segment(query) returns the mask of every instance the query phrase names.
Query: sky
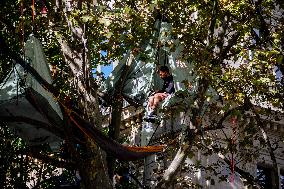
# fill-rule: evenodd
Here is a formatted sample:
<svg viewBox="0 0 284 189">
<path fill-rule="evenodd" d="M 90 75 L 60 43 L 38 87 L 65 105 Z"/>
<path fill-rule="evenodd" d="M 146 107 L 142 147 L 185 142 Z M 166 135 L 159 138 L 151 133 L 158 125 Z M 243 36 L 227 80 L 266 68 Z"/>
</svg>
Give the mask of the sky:
<svg viewBox="0 0 284 189">
<path fill-rule="evenodd" d="M 102 73 L 104 73 L 104 76 L 107 77 L 108 77 L 111 72 L 113 68 L 113 65 L 112 64 L 107 66 L 102 66 L 101 70 L 102 68 Z"/>
<path fill-rule="evenodd" d="M 108 77 L 113 69 L 113 65 L 111 62 L 111 64 L 106 66 L 102 65 L 101 66 L 101 70 L 104 75 L 105 78 Z M 101 51 L 101 56 L 105 56 L 107 55 L 106 51 Z M 94 75 L 92 76 L 96 77 L 96 73 L 95 75 L 96 69 L 93 69 L 93 71 Z"/>
<path fill-rule="evenodd" d="M 105 66 L 101 65 L 101 70 L 104 75 L 105 79 L 106 78 L 109 76 L 113 69 L 113 65 L 111 64 L 107 66 Z M 95 75 L 96 71 L 96 69 L 93 69 L 93 74 L 94 72 L 93 76 L 96 77 L 96 73 Z"/>
</svg>

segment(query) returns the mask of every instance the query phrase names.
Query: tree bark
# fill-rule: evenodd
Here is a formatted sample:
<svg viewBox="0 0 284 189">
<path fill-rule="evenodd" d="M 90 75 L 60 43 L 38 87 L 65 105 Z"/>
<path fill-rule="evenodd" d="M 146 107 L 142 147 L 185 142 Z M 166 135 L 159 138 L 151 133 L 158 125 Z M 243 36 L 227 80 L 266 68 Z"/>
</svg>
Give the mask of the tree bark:
<svg viewBox="0 0 284 189">
<path fill-rule="evenodd" d="M 79 103 L 81 103 L 84 108 L 84 119 L 88 120 L 92 120 L 92 125 L 96 125 L 99 130 L 102 126 L 102 117 L 99 108 L 98 100 L 97 96 L 93 96 L 96 92 L 96 88 L 92 90 L 93 94 L 87 88 L 86 83 L 90 83 L 89 80 L 90 78 L 83 77 L 84 73 L 84 67 L 90 64 L 90 60 L 86 57 L 90 57 L 77 52 L 85 52 L 81 49 L 76 51 L 70 47 L 64 38 L 58 34 L 57 36 L 59 44 L 61 45 L 61 50 L 65 58 L 66 63 L 70 66 L 72 73 L 78 80 L 77 85 L 77 89 L 79 94 L 81 94 L 83 98 L 79 99 Z M 79 159 L 77 159 L 77 163 L 82 180 L 83 188 L 90 189 L 94 188 L 103 187 L 107 189 L 112 188 L 112 183 L 107 174 L 108 171 L 107 168 L 106 154 L 91 139 L 86 136 L 85 143 L 84 147 L 87 155 L 81 155 Z"/>
</svg>

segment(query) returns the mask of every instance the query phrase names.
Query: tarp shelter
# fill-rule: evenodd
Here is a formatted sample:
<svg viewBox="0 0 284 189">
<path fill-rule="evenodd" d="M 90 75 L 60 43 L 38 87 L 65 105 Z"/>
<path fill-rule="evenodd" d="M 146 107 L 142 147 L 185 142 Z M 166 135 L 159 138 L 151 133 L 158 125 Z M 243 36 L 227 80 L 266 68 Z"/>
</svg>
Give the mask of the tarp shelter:
<svg viewBox="0 0 284 189">
<path fill-rule="evenodd" d="M 195 91 L 197 87 L 196 77 L 194 74 L 193 64 L 182 59 L 183 46 L 180 43 L 178 39 L 174 39 L 171 34 L 172 29 L 172 25 L 166 22 L 162 22 L 158 20 L 155 25 L 155 32 L 153 36 L 141 50 L 145 53 L 147 58 L 141 58 L 141 53 L 136 56 L 133 61 L 129 64 L 130 53 L 127 54 L 124 59 L 119 62 L 110 75 L 105 81 L 101 88 L 101 91 L 106 93 L 111 96 L 115 94 L 115 86 L 120 85 L 119 78 L 128 63 L 130 66 L 128 70 L 123 88 L 122 94 L 127 97 L 141 104 L 146 101 L 154 90 L 161 89 L 163 81 L 159 77 L 158 73 L 157 73 L 159 66 L 164 65 L 168 66 L 174 78 L 175 86 L 176 91 L 188 91 L 189 88 L 183 83 L 191 83 L 192 86 L 191 91 Z M 175 98 L 171 99 L 175 101 L 179 99 Z M 165 103 L 168 104 L 169 101 Z"/>
<path fill-rule="evenodd" d="M 52 133 L 62 133 L 63 117 L 59 105 L 54 99 L 51 93 L 44 89 L 32 75 L 25 71 L 25 70 L 21 65 L 16 64 L 8 75 L 0 85 L 0 120 L 6 122 L 9 128 L 13 130 L 15 134 L 23 138 L 30 145 L 37 145 L 46 143 L 50 144 L 51 148 L 58 148 L 61 141 L 60 137 Z M 26 43 L 24 51 L 25 51 L 25 61 L 32 66 L 47 82 L 51 84 L 52 80 L 49 67 L 41 44 L 35 37 L 31 36 Z M 58 129 L 58 132 L 50 132 L 51 130 L 55 130 Z"/>
</svg>

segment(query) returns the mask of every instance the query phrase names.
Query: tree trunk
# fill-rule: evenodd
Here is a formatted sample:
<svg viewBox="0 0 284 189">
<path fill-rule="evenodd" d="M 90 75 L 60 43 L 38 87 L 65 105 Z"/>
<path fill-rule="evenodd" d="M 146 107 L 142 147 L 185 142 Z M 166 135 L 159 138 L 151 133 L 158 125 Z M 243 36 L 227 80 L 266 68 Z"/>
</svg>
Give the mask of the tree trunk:
<svg viewBox="0 0 284 189">
<path fill-rule="evenodd" d="M 82 75 L 77 75 L 81 73 L 81 70 L 87 72 L 84 75 L 89 74 L 88 71 L 91 72 L 91 70 L 86 71 L 86 68 L 90 68 L 90 60 L 87 58 L 88 56 L 82 54 L 83 51 L 79 49 L 78 51 L 72 50 L 63 37 L 57 34 L 58 41 L 61 47 L 61 50 L 65 58 L 65 60 L 71 68 L 71 71 L 75 78 L 77 77 L 77 87 L 78 93 L 82 98 L 78 99 L 79 102 L 84 109 L 84 113 L 83 117 L 94 124 L 100 129 L 102 126 L 102 117 L 99 108 L 98 99 L 96 95 L 96 89 L 90 89 L 86 83 L 92 83 L 92 78 L 81 77 Z M 112 183 L 107 174 L 108 170 L 106 160 L 106 155 L 92 140 L 86 137 L 86 142 L 84 146 L 86 153 L 81 155 L 77 160 L 78 167 L 83 184 L 82 188 L 89 189 L 102 187 L 106 189 L 112 188 Z M 68 57 L 78 57 L 69 59 Z"/>
<path fill-rule="evenodd" d="M 113 188 L 112 183 L 108 176 L 108 171 L 106 157 L 105 153 L 92 139 L 85 136 L 86 138 L 84 146 L 85 150 L 84 149 L 85 153 L 80 156 L 78 164 L 80 175 L 82 179 L 82 188 L 86 189 L 101 188 L 109 189 Z M 84 114 L 84 118 L 88 120 L 94 124 L 99 130 L 102 126 L 102 117 L 99 111 L 99 106 L 97 96 L 92 96 L 92 101 L 86 101 L 82 102 L 85 111 Z M 91 96 L 91 94 L 89 93 L 86 95 Z"/>
<path fill-rule="evenodd" d="M 112 107 L 111 120 L 111 122 L 109 128 L 109 137 L 116 141 L 119 139 L 120 131 L 121 118 L 123 102 L 123 101 L 118 94 L 117 96 L 114 97 L 114 103 Z M 108 172 L 109 178 L 112 178 L 114 174 L 115 160 L 111 155 L 108 155 L 107 158 Z"/>
<path fill-rule="evenodd" d="M 80 162 L 79 167 L 80 175 L 82 179 L 82 184 L 81 188 L 88 189 L 93 189 L 102 188 L 109 189 L 113 188 L 112 185 L 111 181 L 108 176 L 107 174 L 107 170 L 106 155 L 94 142 L 88 139 L 87 138 L 86 149 L 89 154 L 90 152 L 90 156 L 84 159 Z"/>
<path fill-rule="evenodd" d="M 82 179 L 83 184 L 83 188 L 88 189 L 102 188 L 109 189 L 113 188 L 112 183 L 108 176 L 108 171 L 106 155 L 104 151 L 91 139 L 87 137 L 85 146 L 87 155 L 83 156 L 85 157 L 79 164 L 80 168 L 79 168 Z M 85 113 L 89 120 L 92 120 L 93 124 L 97 126 L 100 129 L 102 126 L 102 117 L 99 108 L 98 100 L 97 96 L 93 96 L 92 101 L 88 101 L 83 103 L 86 112 Z M 89 92 L 87 96 L 92 96 Z"/>
</svg>

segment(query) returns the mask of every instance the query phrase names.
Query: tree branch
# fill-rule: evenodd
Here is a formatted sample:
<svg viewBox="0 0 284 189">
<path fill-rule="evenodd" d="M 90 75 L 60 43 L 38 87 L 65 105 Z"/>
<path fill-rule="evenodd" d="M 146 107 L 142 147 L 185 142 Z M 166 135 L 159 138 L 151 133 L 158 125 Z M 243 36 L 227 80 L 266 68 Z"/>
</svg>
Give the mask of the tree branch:
<svg viewBox="0 0 284 189">
<path fill-rule="evenodd" d="M 264 123 L 260 121 L 261 119 L 260 115 L 257 112 L 253 107 L 253 113 L 255 114 L 257 123 L 260 130 L 262 134 L 264 140 L 268 148 L 269 153 L 272 161 L 273 173 L 272 180 L 273 180 L 272 184 L 272 188 L 274 189 L 278 189 L 279 187 L 279 182 L 278 167 L 277 160 L 274 153 L 274 149 L 272 147 L 269 136 L 268 135 L 263 124 Z"/>
</svg>

